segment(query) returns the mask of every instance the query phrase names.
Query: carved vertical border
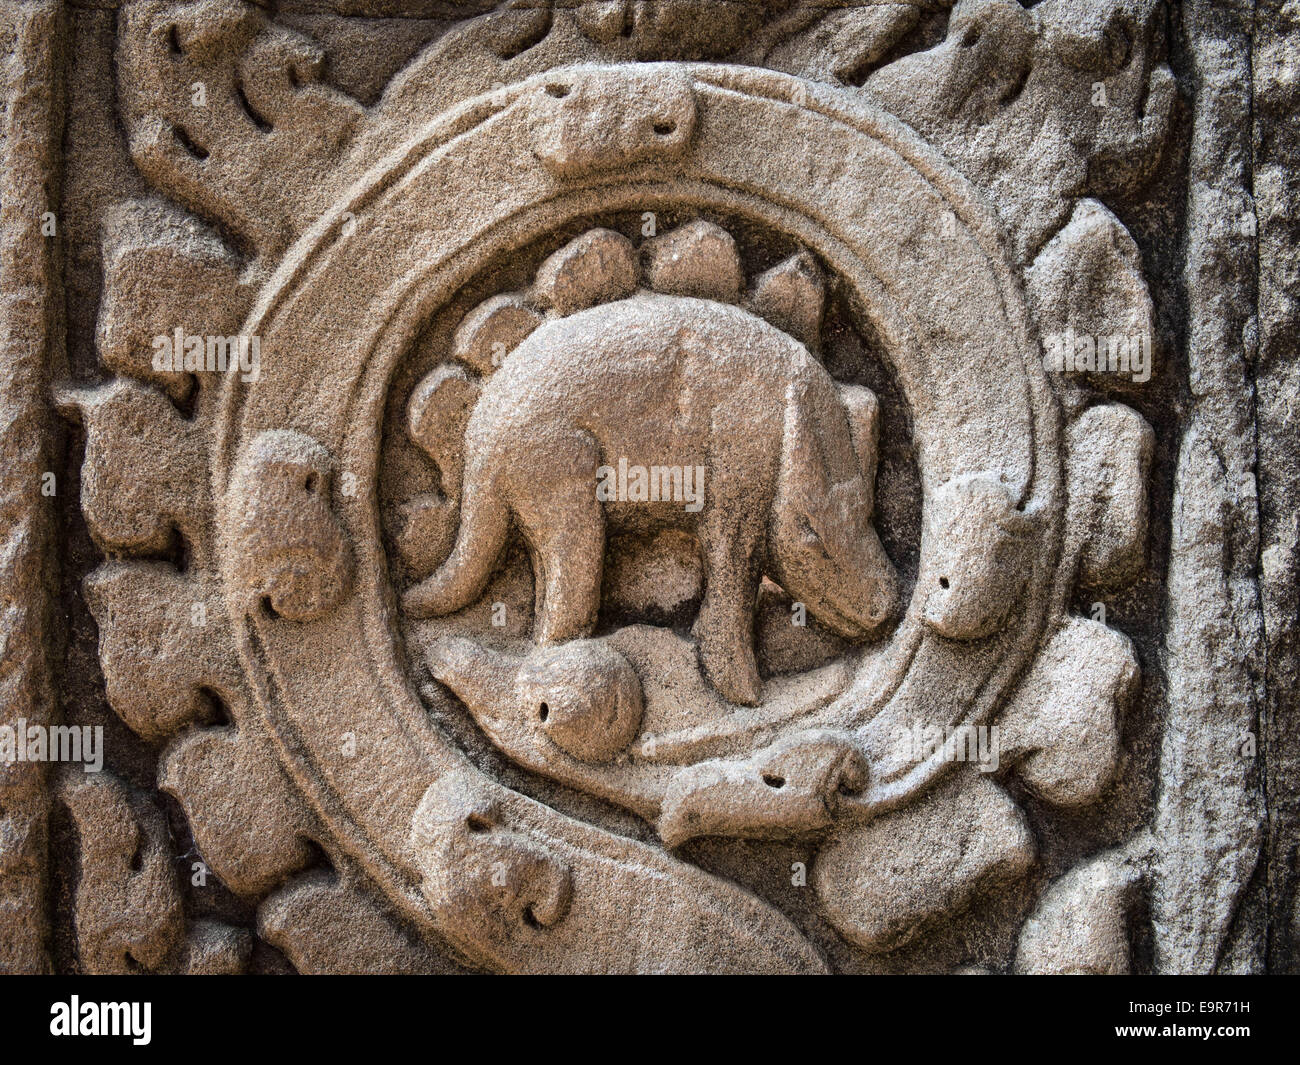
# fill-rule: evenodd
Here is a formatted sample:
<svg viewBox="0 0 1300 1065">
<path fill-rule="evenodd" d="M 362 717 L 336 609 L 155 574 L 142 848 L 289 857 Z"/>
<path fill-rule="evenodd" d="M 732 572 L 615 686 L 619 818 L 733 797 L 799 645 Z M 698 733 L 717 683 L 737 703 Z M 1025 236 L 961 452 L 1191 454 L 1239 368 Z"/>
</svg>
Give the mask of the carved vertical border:
<svg viewBox="0 0 1300 1065">
<path fill-rule="evenodd" d="M 53 469 L 49 396 L 50 366 L 61 354 L 61 312 L 56 239 L 62 126 L 63 10 L 58 0 L 0 0 L 0 220 L 0 529 L 0 724 L 47 723 L 54 713 L 49 656 L 51 643 L 52 499 L 42 493 L 43 475 Z M 46 767 L 39 763 L 0 763 L 0 950 L 0 972 L 47 971 L 47 822 Z M 55 237 L 41 231 L 44 213 L 55 212 Z"/>
<path fill-rule="evenodd" d="M 1155 835 L 1158 851 L 1153 906 L 1156 970 L 1169 973 L 1250 972 L 1263 968 L 1263 924 L 1253 889 L 1264 840 L 1264 796 L 1259 760 L 1242 754 L 1246 737 L 1258 736 L 1264 697 L 1263 623 L 1257 575 L 1260 543 L 1256 472 L 1255 378 L 1257 261 L 1252 186 L 1251 74 L 1254 4 L 1249 0 L 1193 0 L 1182 8 L 1194 95 L 1190 151 L 1184 277 L 1187 302 L 1186 349 L 1188 392 L 1175 478 L 1165 640 L 1169 693 L 1162 746 Z"/>
<path fill-rule="evenodd" d="M 1300 390 L 1300 358 L 1296 357 L 1300 328 L 1300 277 L 1295 264 L 1295 249 L 1300 246 L 1300 131 L 1294 118 L 1300 106 L 1300 87 L 1294 78 L 1294 58 L 1300 46 L 1300 20 L 1293 6 L 1280 0 L 1258 0 L 1253 58 L 1253 183 L 1258 223 L 1259 351 L 1256 372 L 1261 535 L 1260 582 L 1265 634 L 1267 698 L 1263 745 L 1266 760 L 1268 925 L 1267 966 L 1270 972 L 1300 972 L 1300 706 L 1300 514 L 1300 410 L 1294 409 Z"/>
</svg>

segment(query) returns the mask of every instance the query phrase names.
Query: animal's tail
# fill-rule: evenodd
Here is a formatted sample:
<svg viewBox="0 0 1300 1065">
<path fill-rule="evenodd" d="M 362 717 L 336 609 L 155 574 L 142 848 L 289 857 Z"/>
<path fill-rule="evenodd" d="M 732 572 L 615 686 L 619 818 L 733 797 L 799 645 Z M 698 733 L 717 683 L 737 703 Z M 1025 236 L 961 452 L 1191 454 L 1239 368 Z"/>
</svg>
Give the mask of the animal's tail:
<svg viewBox="0 0 1300 1065">
<path fill-rule="evenodd" d="M 449 557 L 433 574 L 408 590 L 403 597 L 403 607 L 410 615 L 421 618 L 445 615 L 467 606 L 481 594 L 505 545 L 509 529 L 509 511 L 490 486 L 469 481 L 461 509 L 461 519 L 455 545 Z"/>
<path fill-rule="evenodd" d="M 402 606 L 416 617 L 440 616 L 465 607 L 480 595 L 503 548 L 509 529 L 509 511 L 490 486 L 464 479 L 467 428 L 486 381 L 499 367 L 503 359 L 543 322 L 543 314 L 529 303 L 524 293 L 508 293 L 487 299 L 464 318 L 452 339 L 451 361 L 438 365 L 414 388 L 407 405 L 407 428 L 412 439 L 437 464 L 441 475 L 442 498 L 433 502 L 434 523 L 426 523 L 412 536 L 425 554 L 433 538 L 445 544 L 442 534 L 449 533 L 450 519 L 439 528 L 438 517 L 453 515 L 457 498 L 463 495 L 460 524 L 452 553 L 432 575 L 405 592 Z"/>
</svg>

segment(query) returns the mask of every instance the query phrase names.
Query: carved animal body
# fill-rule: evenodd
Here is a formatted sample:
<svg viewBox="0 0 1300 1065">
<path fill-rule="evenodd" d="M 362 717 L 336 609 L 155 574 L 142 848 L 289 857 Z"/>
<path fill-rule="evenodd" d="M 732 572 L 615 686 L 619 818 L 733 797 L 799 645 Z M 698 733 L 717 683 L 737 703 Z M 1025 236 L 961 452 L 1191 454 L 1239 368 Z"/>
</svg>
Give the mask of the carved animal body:
<svg viewBox="0 0 1300 1065">
<path fill-rule="evenodd" d="M 698 535 L 704 560 L 705 592 L 695 628 L 705 670 L 719 691 L 735 703 L 756 703 L 760 685 L 753 648 L 753 612 L 760 577 L 769 574 L 821 621 L 846 636 L 863 637 L 887 621 L 897 607 L 901 583 L 870 522 L 875 464 L 876 399 L 866 388 L 838 385 L 804 346 L 765 321 L 737 307 L 707 300 L 643 293 L 548 322 L 523 341 L 484 385 L 467 424 L 460 527 L 452 554 L 432 576 L 408 590 L 403 604 L 415 616 L 443 615 L 479 597 L 507 540 L 511 519 L 519 525 L 534 563 L 539 643 L 555 643 L 588 634 L 598 613 L 606 522 L 617 528 L 685 524 Z M 599 502 L 596 487 L 600 466 L 617 466 L 621 458 L 631 465 L 704 467 L 703 507 L 693 514 L 679 502 Z"/>
</svg>

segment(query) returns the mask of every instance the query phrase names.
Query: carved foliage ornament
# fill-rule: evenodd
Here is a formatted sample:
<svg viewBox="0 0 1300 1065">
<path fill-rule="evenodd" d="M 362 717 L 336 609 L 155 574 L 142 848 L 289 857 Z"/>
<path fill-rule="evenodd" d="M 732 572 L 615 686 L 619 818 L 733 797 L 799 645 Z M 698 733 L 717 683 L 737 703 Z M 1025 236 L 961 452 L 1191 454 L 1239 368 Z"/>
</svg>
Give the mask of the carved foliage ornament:
<svg viewBox="0 0 1300 1065">
<path fill-rule="evenodd" d="M 444 97 L 515 21 L 477 20 L 417 61 L 369 111 L 322 83 L 320 50 L 237 0 L 133 4 L 120 19 L 119 86 L 134 162 L 160 194 L 230 235 L 228 243 L 158 200 L 124 205 L 113 220 L 98 341 L 112 382 L 61 397 L 87 433 L 82 502 L 90 533 L 109 558 L 86 582 L 111 704 L 134 731 L 166 744 L 159 784 L 182 802 L 204 859 L 230 890 L 259 901 L 259 931 L 301 967 L 428 967 L 445 947 L 467 964 L 503 971 L 825 971 L 824 951 L 774 905 L 690 860 L 697 839 L 744 839 L 804 848 L 816 910 L 842 938 L 872 955 L 891 950 L 1034 865 L 1035 840 L 1007 778 L 1064 810 L 1099 802 L 1116 768 L 1119 715 L 1139 671 L 1128 639 L 1069 610 L 1076 588 L 1130 580 L 1143 557 L 1151 428 L 1127 405 L 1083 399 L 1085 369 L 1044 370 L 1041 336 L 1088 328 L 1051 277 L 1085 256 L 1119 312 L 1150 332 L 1150 302 L 1123 226 L 1080 185 L 1026 219 L 1002 219 L 939 147 L 959 122 L 889 114 L 887 98 L 844 82 L 871 50 L 825 71 L 795 60 L 902 33 L 879 8 L 844 10 L 854 34 L 812 20 L 769 39 L 769 68 L 689 62 L 609 63 L 595 4 L 553 12 L 518 52 L 496 51 L 503 87 Z M 962 5 L 1024 48 L 1028 92 L 1049 60 L 1096 73 L 1031 19 L 996 4 Z M 319 929 L 346 918 L 373 930 L 374 953 L 315 962 Z M 997 727 L 998 772 L 901 736 L 986 737 Z M 967 26 L 955 16 L 939 46 L 900 61 L 950 69 Z M 883 457 L 895 443 L 916 473 L 913 521 Z M 177 327 L 208 342 L 167 363 L 146 342 Z M 213 340 L 257 339 L 257 357 L 213 365 Z M 201 75 L 212 97 L 198 119 L 178 94 Z M 241 165 L 249 151 L 284 161 L 283 181 Z M 835 355 L 847 328 L 877 377 Z M 638 59 L 659 59 L 651 24 L 634 23 Z M 640 819 L 586 816 L 580 793 Z M 176 533 L 189 545 L 184 571 L 160 559 Z M 754 622 L 777 611 L 788 633 Z"/>
</svg>

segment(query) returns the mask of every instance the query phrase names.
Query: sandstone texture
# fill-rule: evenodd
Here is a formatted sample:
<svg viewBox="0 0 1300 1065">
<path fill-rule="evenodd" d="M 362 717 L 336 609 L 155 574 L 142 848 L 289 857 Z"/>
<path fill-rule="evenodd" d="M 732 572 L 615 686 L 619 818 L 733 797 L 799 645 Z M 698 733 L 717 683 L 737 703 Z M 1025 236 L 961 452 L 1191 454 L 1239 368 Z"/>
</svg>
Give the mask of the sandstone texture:
<svg viewBox="0 0 1300 1065">
<path fill-rule="evenodd" d="M 1300 971 L 1300 450 L 1297 445 L 1300 199 L 1300 9 L 1281 0 L 466 0 L 0 0 L 0 973 L 277 973 L 1292 973 Z"/>
</svg>

